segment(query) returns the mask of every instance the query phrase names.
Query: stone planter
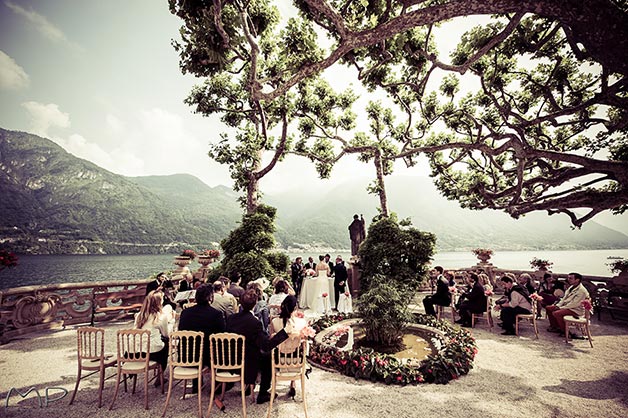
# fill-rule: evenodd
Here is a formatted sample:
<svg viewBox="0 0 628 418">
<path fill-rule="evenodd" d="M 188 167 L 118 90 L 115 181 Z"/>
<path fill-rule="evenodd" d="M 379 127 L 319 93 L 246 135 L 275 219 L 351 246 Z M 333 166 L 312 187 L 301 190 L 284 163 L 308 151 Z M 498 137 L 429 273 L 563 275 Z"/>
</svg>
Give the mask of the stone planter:
<svg viewBox="0 0 628 418">
<path fill-rule="evenodd" d="M 198 257 L 198 261 L 201 266 L 197 272 L 195 273 L 195 277 L 201 280 L 206 278 L 208 276 L 209 272 L 211 269 L 210 264 L 214 262 L 215 258 L 209 256 L 203 255 L 199 255 Z"/>
<path fill-rule="evenodd" d="M 189 268 L 187 266 L 191 263 L 191 259 L 188 257 L 180 256 L 176 256 L 175 255 L 173 264 L 177 265 L 178 267 L 174 270 L 173 274 L 184 274 L 188 272 L 189 272 Z"/>
</svg>

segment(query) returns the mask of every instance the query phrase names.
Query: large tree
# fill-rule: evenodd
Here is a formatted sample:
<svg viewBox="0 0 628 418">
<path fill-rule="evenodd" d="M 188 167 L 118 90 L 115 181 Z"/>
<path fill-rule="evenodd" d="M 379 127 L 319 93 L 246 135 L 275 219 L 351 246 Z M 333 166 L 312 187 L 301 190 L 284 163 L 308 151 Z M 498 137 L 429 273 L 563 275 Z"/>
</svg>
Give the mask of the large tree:
<svg viewBox="0 0 628 418">
<path fill-rule="evenodd" d="M 222 113 L 226 123 L 245 120 L 236 116 L 247 113 L 246 130 L 240 125 L 239 149 L 221 149 L 222 161 L 236 168 L 235 178 L 257 177 L 270 171 L 250 164 L 242 171 L 238 159 L 261 161 L 261 152 L 271 148 L 265 136 L 274 125 L 282 128 L 272 165 L 290 148 L 287 133 L 297 105 L 291 94 L 335 64 L 345 64 L 357 70 L 357 77 L 369 90 L 386 92 L 389 106 L 405 117 L 404 128 L 394 136 L 396 150 L 383 156 L 386 164 L 399 157 L 412 166 L 423 152 L 429 157 L 437 185 L 446 196 L 472 208 L 501 208 L 516 217 L 534 210 L 567 213 L 577 227 L 603 209 L 623 211 L 628 200 L 628 189 L 626 89 L 628 22 L 624 3 L 607 0 L 486 1 L 482 0 L 406 0 L 336 1 L 296 0 L 300 16 L 282 21 L 283 31 L 270 30 L 279 19 L 267 1 L 171 1 L 172 10 L 185 20 L 180 47 L 183 70 L 211 78 L 222 75 L 226 82 L 237 84 L 237 89 L 211 89 L 189 101 L 203 112 L 202 102 L 211 96 L 207 113 Z M 439 56 L 435 26 L 448 20 L 483 15 L 488 22 L 466 34 L 450 58 Z M 339 156 L 358 149 L 364 136 L 354 132 L 353 138 L 339 142 L 319 141 L 318 152 L 328 156 L 317 162 L 328 169 Z M 460 96 L 460 84 L 478 86 Z M 233 103 L 228 107 L 215 104 L 226 97 Z"/>
</svg>

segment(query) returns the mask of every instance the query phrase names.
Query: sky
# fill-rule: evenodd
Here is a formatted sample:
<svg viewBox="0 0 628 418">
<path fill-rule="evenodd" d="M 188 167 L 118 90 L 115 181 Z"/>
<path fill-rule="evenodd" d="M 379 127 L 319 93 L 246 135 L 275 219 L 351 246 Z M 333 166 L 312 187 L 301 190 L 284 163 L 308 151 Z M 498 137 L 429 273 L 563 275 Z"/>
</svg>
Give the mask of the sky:
<svg viewBox="0 0 628 418">
<path fill-rule="evenodd" d="M 188 173 L 196 176 L 210 186 L 233 184 L 227 169 L 207 157 L 208 144 L 220 139 L 219 133 L 225 131 L 218 118 L 198 116 L 183 102 L 194 85 L 203 81 L 180 73 L 178 56 L 170 42 L 178 36 L 181 20 L 169 12 L 167 0 L 81 0 L 0 0 L 0 127 L 33 133 L 53 140 L 67 151 L 115 173 L 130 176 Z M 329 187 L 348 177 L 365 177 L 365 183 L 374 178 L 373 169 L 350 156 L 337 163 L 330 180 L 319 180 L 311 162 L 299 157 L 289 156 L 261 181 L 262 190 L 270 193 L 299 188 L 307 189 Z M 353 79 L 345 67 L 331 69 L 331 78 L 338 88 L 346 88 Z M 427 176 L 427 165 L 407 169 L 399 163 L 396 174 Z M 289 0 L 276 2 L 284 14 L 289 8 Z M 447 31 L 452 40 L 457 39 L 456 31 Z"/>
</svg>

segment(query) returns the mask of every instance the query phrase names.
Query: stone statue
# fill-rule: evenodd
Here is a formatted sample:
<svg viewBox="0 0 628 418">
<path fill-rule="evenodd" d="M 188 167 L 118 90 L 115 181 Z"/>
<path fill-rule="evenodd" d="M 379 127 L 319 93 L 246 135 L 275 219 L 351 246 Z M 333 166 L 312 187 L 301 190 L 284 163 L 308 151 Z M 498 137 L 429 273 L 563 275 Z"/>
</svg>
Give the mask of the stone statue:
<svg viewBox="0 0 628 418">
<path fill-rule="evenodd" d="M 352 222 L 349 227 L 348 226 L 351 242 L 351 255 L 354 256 L 358 254 L 359 246 L 366 236 L 365 226 L 365 222 L 361 214 L 359 219 L 357 214 L 355 214 Z"/>
</svg>

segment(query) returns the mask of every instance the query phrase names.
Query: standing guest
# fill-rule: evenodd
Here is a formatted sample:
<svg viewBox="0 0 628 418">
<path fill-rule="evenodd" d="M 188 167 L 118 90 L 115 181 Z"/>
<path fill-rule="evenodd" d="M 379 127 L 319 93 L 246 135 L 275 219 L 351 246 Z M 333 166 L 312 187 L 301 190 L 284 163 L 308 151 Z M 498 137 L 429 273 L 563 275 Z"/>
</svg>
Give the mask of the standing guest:
<svg viewBox="0 0 628 418">
<path fill-rule="evenodd" d="M 458 323 L 465 327 L 471 327 L 471 313 L 482 313 L 486 311 L 487 299 L 484 288 L 480 282 L 477 274 L 472 273 L 467 276 L 467 283 L 472 289 L 465 294 L 464 301 L 460 304 L 459 313 L 461 319 L 455 322 Z"/>
<path fill-rule="evenodd" d="M 211 302 L 211 306 L 216 309 L 222 312 L 225 318 L 235 313 L 237 303 L 234 296 L 229 294 L 225 292 L 225 286 L 223 281 L 217 280 L 212 285 L 214 294 L 213 295 L 213 301 Z"/>
<path fill-rule="evenodd" d="M 164 372 L 166 370 L 168 355 L 168 348 L 167 343 L 169 336 L 169 329 L 168 325 L 169 319 L 175 319 L 171 307 L 163 308 L 163 295 L 161 291 L 154 290 L 150 292 L 146 297 L 139 312 L 135 315 L 134 329 L 147 330 L 151 331 L 150 338 L 150 350 L 149 359 L 158 363 Z M 156 381 L 156 385 L 161 383 Z"/>
<path fill-rule="evenodd" d="M 530 314 L 532 309 L 530 295 L 526 288 L 521 286 L 520 284 L 514 284 L 513 280 L 508 276 L 504 276 L 501 278 L 507 299 L 504 303 L 496 304 L 495 309 L 501 311 L 500 317 L 502 321 L 504 330 L 503 335 L 515 335 L 515 327 L 516 315 L 521 314 Z"/>
<path fill-rule="evenodd" d="M 449 288 L 449 282 L 443 275 L 444 270 L 442 266 L 436 266 L 434 269 L 437 274 L 436 281 L 436 290 L 435 294 L 426 296 L 423 300 L 423 304 L 427 315 L 436 316 L 434 305 L 445 306 L 449 306 L 451 303 L 451 294 Z"/>
<path fill-rule="evenodd" d="M 311 269 L 312 270 L 316 270 L 316 267 L 317 263 L 315 263 L 313 257 L 309 256 L 311 257 L 308 257 L 308 263 L 305 264 L 305 269 L 307 270 Z"/>
<path fill-rule="evenodd" d="M 585 314 L 582 302 L 589 297 L 589 293 L 582 284 L 582 276 L 578 273 L 573 272 L 568 274 L 567 282 L 569 286 L 566 291 L 564 297 L 554 305 L 550 305 L 546 307 L 548 318 L 550 323 L 549 332 L 559 332 L 563 337 L 565 332 L 565 325 L 564 316 L 571 315 L 577 318 Z"/>
<path fill-rule="evenodd" d="M 241 276 L 239 272 L 233 272 L 231 275 L 230 284 L 227 292 L 235 297 L 238 302 L 246 290 L 240 286 L 241 280 Z"/>
<path fill-rule="evenodd" d="M 261 371 L 260 388 L 257 400 L 258 405 L 270 401 L 270 388 L 272 371 L 271 366 L 271 360 L 269 352 L 275 347 L 288 338 L 288 333 L 293 332 L 293 326 L 290 321 L 285 328 L 281 330 L 271 338 L 263 329 L 259 320 L 253 315 L 252 311 L 258 301 L 258 296 L 254 290 L 247 290 L 241 299 L 242 311 L 227 318 L 227 331 L 239 334 L 245 336 L 245 363 L 244 380 L 246 385 L 255 385 L 258 373 Z"/>
<path fill-rule="evenodd" d="M 291 277 L 294 287 L 296 294 L 299 294 L 301 289 L 304 273 L 305 275 L 305 267 L 302 261 L 302 257 L 297 257 L 291 265 Z"/>
<path fill-rule="evenodd" d="M 345 293 L 345 287 L 348 277 L 348 273 L 341 256 L 339 254 L 336 259 L 336 264 L 334 267 L 334 286 L 335 304 L 336 304 L 335 308 L 337 310 L 340 293 Z"/>
<path fill-rule="evenodd" d="M 209 335 L 216 333 L 225 332 L 225 322 L 223 313 L 210 306 L 213 296 L 213 290 L 211 285 L 207 284 L 202 284 L 196 291 L 196 305 L 185 309 L 181 312 L 178 329 L 182 331 L 195 331 L 204 333 L 203 346 L 203 366 L 210 366 Z M 198 381 L 194 378 L 193 383 L 192 393 L 197 393 L 198 389 Z"/>
<path fill-rule="evenodd" d="M 324 256 L 324 260 L 327 265 L 328 265 L 329 269 L 329 276 L 333 276 L 334 274 L 334 263 L 330 262 L 331 258 L 330 254 L 327 254 Z"/>
</svg>

